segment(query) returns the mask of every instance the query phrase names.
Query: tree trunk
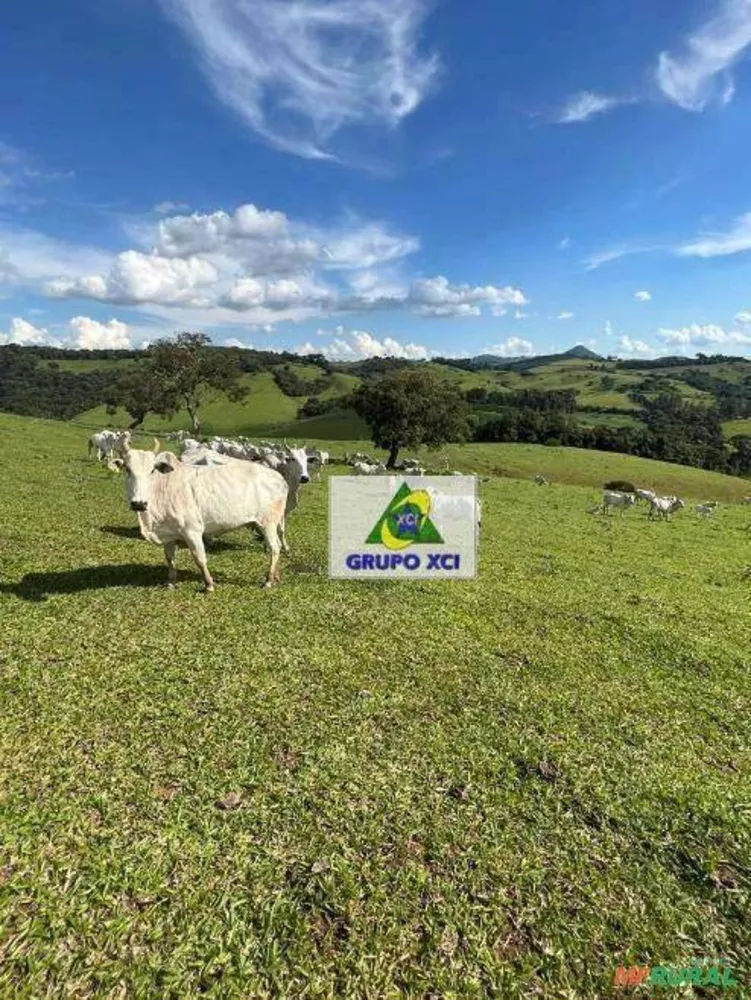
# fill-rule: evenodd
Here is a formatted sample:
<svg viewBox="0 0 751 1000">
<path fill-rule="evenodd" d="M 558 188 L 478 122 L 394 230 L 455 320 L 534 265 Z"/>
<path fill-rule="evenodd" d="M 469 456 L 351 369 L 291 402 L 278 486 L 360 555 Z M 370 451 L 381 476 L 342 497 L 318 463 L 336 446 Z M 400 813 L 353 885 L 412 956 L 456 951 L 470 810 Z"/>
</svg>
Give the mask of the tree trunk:
<svg viewBox="0 0 751 1000">
<path fill-rule="evenodd" d="M 390 447 L 389 456 L 386 464 L 388 468 L 392 469 L 395 467 L 398 454 L 400 448 L 400 444 L 392 443 Z"/>
<path fill-rule="evenodd" d="M 195 437 L 200 436 L 200 422 L 198 416 L 198 409 L 187 403 L 186 408 L 192 423 L 192 430 Z"/>
</svg>

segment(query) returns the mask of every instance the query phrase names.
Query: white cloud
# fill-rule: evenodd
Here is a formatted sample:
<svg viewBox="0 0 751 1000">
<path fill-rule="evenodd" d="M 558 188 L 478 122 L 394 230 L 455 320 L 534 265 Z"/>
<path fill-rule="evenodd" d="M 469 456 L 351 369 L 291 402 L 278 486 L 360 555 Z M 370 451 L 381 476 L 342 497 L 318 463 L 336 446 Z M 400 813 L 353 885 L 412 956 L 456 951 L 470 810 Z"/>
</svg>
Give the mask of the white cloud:
<svg viewBox="0 0 751 1000">
<path fill-rule="evenodd" d="M 574 313 L 569 311 L 560 312 L 556 318 L 559 320 L 566 320 L 574 318 Z"/>
<path fill-rule="evenodd" d="M 641 302 L 646 302 L 651 301 L 652 297 L 650 292 L 645 290 L 641 290 L 634 293 L 634 298 Z"/>
<path fill-rule="evenodd" d="M 751 43 L 751 2 L 747 0 L 721 0 L 714 15 L 686 39 L 684 50 L 679 56 L 665 51 L 660 54 L 656 74 L 657 83 L 665 96 L 685 110 L 701 112 L 711 103 L 726 104 L 732 99 L 735 90 L 730 70 L 740 60 Z"/>
<path fill-rule="evenodd" d="M 45 328 L 37 327 L 23 318 L 17 317 L 12 319 L 7 334 L 0 333 L 0 344 L 41 345 L 41 344 L 78 349 L 128 349 L 133 347 L 134 340 L 128 325 L 114 318 L 104 323 L 85 316 L 77 316 L 68 321 L 66 334 L 54 336 Z M 140 334 L 145 335 L 146 331 L 142 329 Z"/>
<path fill-rule="evenodd" d="M 711 324 L 703 325 L 693 324 L 689 326 L 677 329 L 669 329 L 661 328 L 656 335 L 666 343 L 683 347 L 716 345 L 751 344 L 751 335 L 737 331 L 725 331 L 722 327 Z"/>
<path fill-rule="evenodd" d="M 418 279 L 412 283 L 406 301 L 419 315 L 437 317 L 477 316 L 481 314 L 479 305 L 489 305 L 495 309 L 505 312 L 505 304 L 520 306 L 527 304 L 527 300 L 520 290 L 509 286 L 477 286 L 451 284 L 443 275 L 432 278 Z"/>
<path fill-rule="evenodd" d="M 751 311 L 741 311 L 734 316 L 735 321 L 743 325 L 751 324 Z"/>
<path fill-rule="evenodd" d="M 334 339 L 329 343 L 316 348 L 308 341 L 294 350 L 301 354 L 321 353 L 331 360 L 343 361 L 385 356 L 415 360 L 427 360 L 431 353 L 427 347 L 413 343 L 404 344 L 390 337 L 379 340 L 368 332 L 355 330 L 349 331 L 340 326 L 333 331 Z"/>
<path fill-rule="evenodd" d="M 604 334 L 608 337 L 613 336 L 614 332 L 613 327 L 610 320 L 606 320 L 604 326 Z"/>
<path fill-rule="evenodd" d="M 241 263 L 253 276 L 297 274 L 314 266 L 335 270 L 362 270 L 393 263 L 419 249 L 419 240 L 414 237 L 391 232 L 382 224 L 349 219 L 346 223 L 325 229 L 289 219 L 283 212 L 263 209 L 249 203 L 240 206 L 232 213 L 220 211 L 170 217 L 160 221 L 153 235 L 155 252 L 166 257 L 184 257 L 194 255 L 214 255 Z M 148 230 L 139 236 L 144 243 L 148 240 Z"/>
<path fill-rule="evenodd" d="M 174 213 L 183 212 L 189 210 L 189 205 L 184 202 L 167 200 L 155 204 L 153 208 L 153 212 L 158 215 L 168 215 Z"/>
<path fill-rule="evenodd" d="M 678 246 L 674 251 L 680 256 L 693 256 L 705 258 L 728 255 L 746 251 L 751 249 L 751 211 L 736 219 L 734 224 L 728 232 L 706 234 L 691 242 Z"/>
<path fill-rule="evenodd" d="M 252 349 L 252 344 L 244 343 L 240 340 L 236 338 L 227 338 L 222 341 L 223 346 L 228 347 L 241 348 Z"/>
<path fill-rule="evenodd" d="M 46 291 L 52 297 L 67 297 L 86 298 L 122 304 L 135 304 L 144 303 L 200 305 L 207 302 L 203 288 L 218 281 L 218 272 L 211 262 L 195 256 L 184 259 L 162 257 L 154 254 L 150 255 L 131 250 L 118 255 L 107 275 L 88 275 L 75 280 L 60 278 L 47 282 Z"/>
<path fill-rule="evenodd" d="M 618 339 L 618 348 L 620 352 L 630 356 L 641 357 L 651 357 L 657 353 L 656 349 L 642 340 L 634 339 L 627 335 L 625 335 Z"/>
<path fill-rule="evenodd" d="M 618 99 L 586 91 L 584 91 L 576 95 L 572 96 L 560 112 L 556 120 L 560 123 L 576 123 L 585 121 L 612 108 L 621 103 Z"/>
<path fill-rule="evenodd" d="M 176 20 L 196 47 L 206 74 L 219 99 L 239 113 L 252 128 L 276 148 L 308 158 L 331 158 L 331 142 L 343 127 L 354 124 L 379 124 L 392 128 L 419 105 L 437 78 L 438 61 L 417 52 L 418 36 L 428 8 L 424 0 L 311 0 L 293 3 L 264 0 L 161 0 L 163 6 Z"/>
<path fill-rule="evenodd" d="M 116 254 L 60 241 L 29 230 L 0 226 L 0 284 L 28 287 L 54 298 L 86 299 L 136 307 L 148 307 L 151 314 L 183 327 L 237 325 L 237 312 L 242 312 L 247 326 L 303 320 L 319 315 L 380 310 L 403 310 L 428 318 L 480 317 L 484 311 L 500 317 L 512 306 L 518 310 L 528 302 L 522 291 L 510 285 L 478 285 L 454 283 L 442 275 L 410 280 L 403 260 L 419 248 L 418 238 L 394 232 L 383 224 L 350 218 L 326 229 L 294 220 L 280 212 L 245 204 L 232 212 L 196 213 L 131 224 L 125 231 L 141 247 Z"/>
<path fill-rule="evenodd" d="M 558 249 L 568 249 L 571 245 L 572 241 L 570 236 L 566 236 L 558 243 Z"/>
<path fill-rule="evenodd" d="M 106 324 L 84 316 L 77 316 L 70 320 L 69 325 L 71 331 L 75 336 L 72 346 L 82 349 L 127 349 L 132 346 L 130 337 L 129 328 L 126 323 L 111 318 Z"/>
<path fill-rule="evenodd" d="M 520 338 L 512 336 L 501 343 L 490 346 L 485 353 L 503 357 L 509 357 L 530 356 L 534 354 L 534 347 L 531 342 Z"/>
<path fill-rule="evenodd" d="M 221 303 L 231 309 L 244 310 L 261 307 L 273 310 L 284 310 L 294 306 L 317 307 L 334 304 L 336 296 L 332 290 L 315 284 L 307 278 L 292 279 L 284 278 L 274 281 L 243 278 L 235 282 Z"/>
<path fill-rule="evenodd" d="M 23 346 L 44 344 L 49 342 L 50 338 L 47 329 L 37 327 L 20 317 L 13 317 L 7 333 L 0 333 L 0 345 L 7 344 L 15 344 Z"/>
</svg>

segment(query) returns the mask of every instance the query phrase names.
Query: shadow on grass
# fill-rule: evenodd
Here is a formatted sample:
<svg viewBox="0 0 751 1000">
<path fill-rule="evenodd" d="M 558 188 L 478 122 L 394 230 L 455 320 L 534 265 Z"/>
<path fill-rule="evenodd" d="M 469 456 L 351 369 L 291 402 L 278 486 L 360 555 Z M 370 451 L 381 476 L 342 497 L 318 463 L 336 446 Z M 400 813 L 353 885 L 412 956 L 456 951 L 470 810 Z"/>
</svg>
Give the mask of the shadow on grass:
<svg viewBox="0 0 751 1000">
<path fill-rule="evenodd" d="M 0 583 L 0 594 L 10 594 L 28 601 L 45 601 L 50 595 L 63 594 L 73 594 L 88 591 L 109 589 L 116 587 L 141 588 L 157 588 L 166 584 L 167 578 L 166 566 L 130 564 L 81 567 L 77 569 L 44 573 L 29 573 L 15 583 Z M 196 573 L 178 570 L 178 580 L 197 580 Z"/>
<path fill-rule="evenodd" d="M 247 547 L 247 542 L 232 541 L 222 538 L 218 539 L 204 539 L 207 552 L 218 552 L 240 550 Z M 137 526 L 103 526 L 99 529 L 104 533 L 123 538 L 144 541 Z M 185 549 L 184 543 L 178 543 L 178 549 Z M 255 536 L 251 536 L 252 543 L 258 541 Z"/>
<path fill-rule="evenodd" d="M 141 536 L 139 528 L 136 526 L 102 526 L 100 530 L 105 533 L 119 537 L 129 538 L 141 540 Z"/>
</svg>

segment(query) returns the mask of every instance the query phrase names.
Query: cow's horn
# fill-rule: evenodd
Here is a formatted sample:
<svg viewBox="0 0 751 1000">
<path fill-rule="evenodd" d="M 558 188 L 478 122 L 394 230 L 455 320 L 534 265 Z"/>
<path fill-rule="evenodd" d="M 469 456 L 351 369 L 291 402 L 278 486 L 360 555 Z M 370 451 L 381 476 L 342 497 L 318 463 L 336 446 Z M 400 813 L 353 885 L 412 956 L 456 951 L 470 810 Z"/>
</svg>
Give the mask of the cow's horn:
<svg viewBox="0 0 751 1000">
<path fill-rule="evenodd" d="M 152 449 L 155 455 L 156 454 L 160 451 L 160 443 L 158 439 L 154 437 L 153 442 L 153 444 Z"/>
</svg>

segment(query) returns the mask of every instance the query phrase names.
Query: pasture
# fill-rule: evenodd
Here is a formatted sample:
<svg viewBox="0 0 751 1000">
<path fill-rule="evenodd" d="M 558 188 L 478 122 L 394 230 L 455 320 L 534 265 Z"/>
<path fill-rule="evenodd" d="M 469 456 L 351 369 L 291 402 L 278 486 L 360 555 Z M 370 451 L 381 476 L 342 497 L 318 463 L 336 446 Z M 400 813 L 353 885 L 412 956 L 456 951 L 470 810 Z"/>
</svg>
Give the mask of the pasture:
<svg viewBox="0 0 751 1000">
<path fill-rule="evenodd" d="M 618 963 L 681 964 L 694 957 L 722 955 L 731 960 L 744 996 L 751 992 L 751 705 L 749 508 L 728 502 L 751 492 L 748 482 L 635 458 L 532 446 L 480 445 L 446 449 L 452 467 L 484 474 L 479 578 L 464 583 L 326 581 L 327 481 L 306 487 L 287 528 L 293 555 L 282 562 L 282 587 L 260 590 L 266 554 L 248 531 L 229 534 L 208 550 L 217 592 L 199 595 L 197 568 L 181 551 L 177 590 L 166 591 L 163 552 L 140 539 L 119 478 L 86 458 L 86 429 L 0 415 L 0 997 L 6 998 L 516 998 L 601 998 L 624 993 L 610 986 Z M 604 479 L 617 477 L 722 505 L 711 519 L 698 519 L 691 504 L 669 523 L 647 522 L 643 506 L 611 519 L 587 514 Z M 550 488 L 530 482 L 536 471 L 551 476 Z"/>
</svg>

